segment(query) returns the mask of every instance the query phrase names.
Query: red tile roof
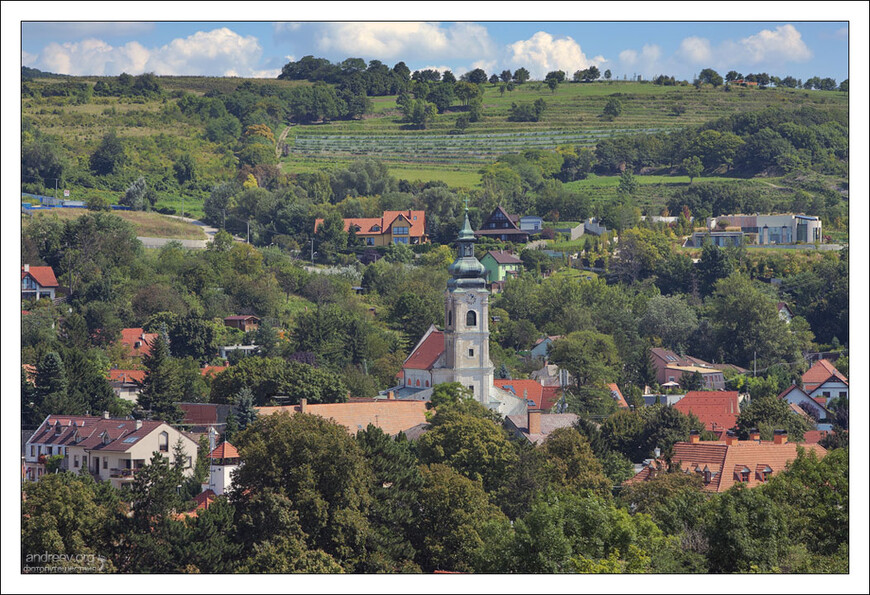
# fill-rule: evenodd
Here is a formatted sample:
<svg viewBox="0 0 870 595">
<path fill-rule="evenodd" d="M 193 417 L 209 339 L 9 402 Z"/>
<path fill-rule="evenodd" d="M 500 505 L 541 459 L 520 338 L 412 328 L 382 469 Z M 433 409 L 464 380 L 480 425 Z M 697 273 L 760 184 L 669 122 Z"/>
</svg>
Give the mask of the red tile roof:
<svg viewBox="0 0 870 595">
<path fill-rule="evenodd" d="M 826 430 L 812 430 L 804 432 L 804 443 L 809 444 L 817 444 L 829 434 L 832 433 Z"/>
<path fill-rule="evenodd" d="M 231 315 L 233 316 L 228 316 L 224 318 L 225 321 L 244 320 L 252 319 L 259 320 L 259 318 L 255 316 L 251 315 Z"/>
<path fill-rule="evenodd" d="M 21 280 L 28 276 L 32 277 L 41 287 L 47 288 L 54 287 L 60 287 L 51 266 L 29 266 L 29 271 L 25 273 L 24 266 L 21 267 Z"/>
<path fill-rule="evenodd" d="M 627 409 L 629 406 L 623 396 L 619 388 L 616 383 L 611 383 L 607 385 L 610 389 L 612 394 L 616 400 L 619 407 Z"/>
<path fill-rule="evenodd" d="M 395 435 L 427 422 L 425 415 L 427 405 L 426 401 L 384 400 L 374 400 L 366 402 L 357 402 L 326 404 L 305 404 L 305 413 L 315 415 L 334 420 L 338 424 L 346 427 L 352 435 L 361 430 L 365 430 L 370 423 L 380 428 L 389 435 Z M 276 407 L 256 407 L 258 414 L 265 415 L 282 412 L 287 412 L 292 415 L 301 411 L 301 405 Z"/>
<path fill-rule="evenodd" d="M 435 329 L 422 341 L 404 363 L 402 368 L 422 370 L 428 370 L 432 368 L 435 363 L 444 351 L 444 334 L 442 331 Z"/>
<path fill-rule="evenodd" d="M 510 251 L 499 250 L 497 251 L 489 251 L 488 254 L 499 264 L 522 264 L 522 260 L 517 257 Z"/>
<path fill-rule="evenodd" d="M 808 371 L 803 374 L 802 379 L 805 391 L 811 392 L 819 386 L 832 378 L 832 377 L 844 383 L 848 384 L 848 379 L 833 366 L 828 360 L 820 359 L 815 362 Z"/>
<path fill-rule="evenodd" d="M 382 217 L 376 218 L 344 218 L 344 231 L 349 231 L 352 224 L 358 228 L 357 235 L 362 236 L 368 236 L 381 235 L 388 232 L 397 218 L 403 218 L 409 222 L 409 236 L 420 237 L 425 236 L 425 211 L 405 210 L 407 211 L 384 211 Z M 315 233 L 324 219 L 315 219 Z"/>
<path fill-rule="evenodd" d="M 241 458 L 236 448 L 230 442 L 224 442 L 217 446 L 207 457 L 211 459 L 230 459 Z"/>
<path fill-rule="evenodd" d="M 124 328 L 121 332 L 121 337 L 120 342 L 128 347 L 132 357 L 138 357 L 145 356 L 150 354 L 150 344 L 157 337 L 157 333 L 145 333 L 143 328 Z M 139 346 L 135 346 L 138 342 Z"/>
<path fill-rule="evenodd" d="M 557 386 L 544 386 L 542 390 L 542 402 L 539 407 L 544 411 L 548 411 L 552 409 L 560 399 L 562 395 L 561 387 Z"/>
<path fill-rule="evenodd" d="M 494 379 L 493 384 L 497 387 L 505 390 L 511 392 L 519 398 L 524 398 L 531 400 L 535 403 L 534 407 L 544 409 L 542 401 L 544 387 L 536 380 L 523 379 Z"/>
<path fill-rule="evenodd" d="M 112 382 L 133 383 L 139 383 L 144 382 L 146 371 L 142 370 L 133 370 L 113 369 L 108 372 L 108 380 Z"/>
<path fill-rule="evenodd" d="M 88 450 L 115 451 L 124 452 L 135 445 L 142 438 L 164 424 L 162 421 L 142 421 L 140 429 L 136 429 L 137 420 L 127 419 L 118 419 L 89 416 L 49 416 L 31 437 L 28 442 L 51 445 L 74 445 Z M 62 429 L 60 434 L 56 434 L 55 425 L 60 420 Z M 103 444 L 103 433 L 109 434 L 110 443 Z M 75 444 L 76 431 L 82 440 Z M 130 437 L 136 437 L 134 441 L 126 442 Z"/>
<path fill-rule="evenodd" d="M 674 405 L 676 409 L 687 415 L 692 412 L 700 421 L 704 423 L 707 430 L 719 432 L 735 427 L 737 417 L 740 412 L 739 408 L 738 391 L 689 391 L 686 396 Z"/>
<path fill-rule="evenodd" d="M 226 370 L 229 366 L 226 365 L 222 366 L 217 366 L 207 365 L 201 369 L 202 376 L 214 376 Z"/>
</svg>

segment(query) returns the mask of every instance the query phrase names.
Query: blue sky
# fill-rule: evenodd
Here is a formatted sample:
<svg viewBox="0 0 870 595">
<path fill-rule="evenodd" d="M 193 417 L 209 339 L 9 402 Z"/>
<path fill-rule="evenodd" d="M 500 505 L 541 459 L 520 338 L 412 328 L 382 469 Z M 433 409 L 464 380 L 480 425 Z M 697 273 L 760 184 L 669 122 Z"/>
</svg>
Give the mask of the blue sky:
<svg viewBox="0 0 870 595">
<path fill-rule="evenodd" d="M 745 22 L 500 22 L 475 21 L 461 22 L 419 21 L 391 22 L 78 22 L 22 22 L 22 65 L 65 74 L 116 75 L 120 72 L 255 77 L 275 77 L 286 62 L 310 54 L 336 61 L 349 57 L 380 60 L 391 66 L 403 59 L 412 70 L 430 67 L 453 70 L 456 75 L 480 66 L 490 73 L 525 66 L 538 79 L 551 70 L 563 69 L 569 74 L 592 65 L 611 70 L 615 77 L 666 74 L 689 80 L 703 68 L 711 67 L 723 74 L 732 68 L 742 73 L 759 72 L 805 79 L 813 75 L 834 77 L 838 82 L 848 77 L 848 22 L 844 20 L 825 22 L 797 20 Z M 575 8 L 576 15 L 560 13 L 559 18 L 589 18 Z"/>
</svg>

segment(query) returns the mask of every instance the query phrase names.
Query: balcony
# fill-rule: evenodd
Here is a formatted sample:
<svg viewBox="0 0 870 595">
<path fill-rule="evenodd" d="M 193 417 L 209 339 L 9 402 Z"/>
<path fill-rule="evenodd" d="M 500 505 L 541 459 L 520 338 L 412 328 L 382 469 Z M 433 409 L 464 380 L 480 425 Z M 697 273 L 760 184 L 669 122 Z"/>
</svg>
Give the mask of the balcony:
<svg viewBox="0 0 870 595">
<path fill-rule="evenodd" d="M 125 479 L 132 480 L 134 477 L 137 469 L 132 469 L 124 468 L 120 469 L 116 468 L 111 468 L 109 471 L 110 478 Z"/>
</svg>

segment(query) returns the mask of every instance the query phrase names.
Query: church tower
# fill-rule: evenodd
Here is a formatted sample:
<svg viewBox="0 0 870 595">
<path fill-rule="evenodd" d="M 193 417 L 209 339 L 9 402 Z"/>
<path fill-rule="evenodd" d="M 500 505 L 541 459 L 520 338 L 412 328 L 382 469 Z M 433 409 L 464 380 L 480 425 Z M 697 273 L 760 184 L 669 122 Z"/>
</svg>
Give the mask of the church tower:
<svg viewBox="0 0 870 595">
<path fill-rule="evenodd" d="M 458 382 L 473 391 L 475 399 L 487 407 L 491 407 L 494 371 L 489 355 L 489 293 L 486 288 L 485 268 L 474 256 L 475 237 L 466 212 L 465 220 L 457 241 L 458 253 L 456 260 L 447 268 L 450 275 L 445 298 L 444 371 L 450 371 L 452 378 L 445 378 L 437 382 Z"/>
</svg>

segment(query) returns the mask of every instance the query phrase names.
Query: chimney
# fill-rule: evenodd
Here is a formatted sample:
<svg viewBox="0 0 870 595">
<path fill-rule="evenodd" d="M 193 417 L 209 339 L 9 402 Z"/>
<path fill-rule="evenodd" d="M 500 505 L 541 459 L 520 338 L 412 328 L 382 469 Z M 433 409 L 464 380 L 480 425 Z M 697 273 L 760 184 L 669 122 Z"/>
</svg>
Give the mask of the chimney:
<svg viewBox="0 0 870 595">
<path fill-rule="evenodd" d="M 395 400 L 395 395 L 394 391 L 390 390 L 387 394 L 387 400 Z"/>
<path fill-rule="evenodd" d="M 774 432 L 774 444 L 784 444 L 788 442 L 787 430 L 777 429 Z"/>
<path fill-rule="evenodd" d="M 750 430 L 750 440 L 757 442 L 760 442 L 761 439 L 759 430 L 756 428 L 754 428 Z"/>
<path fill-rule="evenodd" d="M 541 409 L 528 409 L 528 415 L 527 428 L 529 434 L 541 434 Z"/>
<path fill-rule="evenodd" d="M 29 272 L 30 265 L 28 264 L 24 264 L 23 267 L 24 272 L 27 273 Z"/>
<path fill-rule="evenodd" d="M 146 337 L 146 332 L 145 334 L 144 329 L 141 335 L 141 340 L 144 341 L 145 341 Z"/>
<path fill-rule="evenodd" d="M 142 420 L 137 419 L 135 423 L 136 430 L 138 430 L 142 428 Z"/>
<path fill-rule="evenodd" d="M 730 446 L 736 444 L 738 440 L 736 434 L 733 430 L 727 430 L 725 439 L 726 445 Z"/>
<path fill-rule="evenodd" d="M 103 419 L 109 419 L 110 417 L 109 411 L 104 411 L 103 414 Z"/>
<path fill-rule="evenodd" d="M 690 433 L 689 440 L 690 444 L 696 444 L 700 442 L 700 432 L 696 430 L 691 430 Z"/>
<path fill-rule="evenodd" d="M 301 414 L 306 412 L 307 402 L 307 398 L 304 398 L 300 399 L 300 410 Z"/>
</svg>

